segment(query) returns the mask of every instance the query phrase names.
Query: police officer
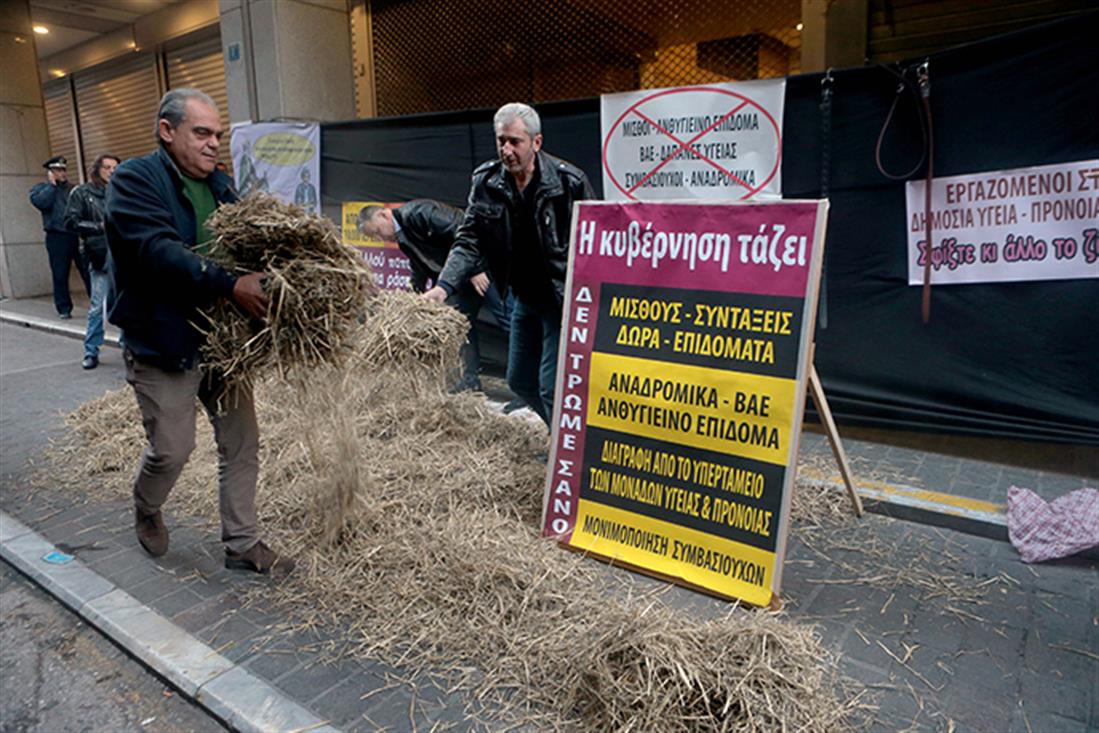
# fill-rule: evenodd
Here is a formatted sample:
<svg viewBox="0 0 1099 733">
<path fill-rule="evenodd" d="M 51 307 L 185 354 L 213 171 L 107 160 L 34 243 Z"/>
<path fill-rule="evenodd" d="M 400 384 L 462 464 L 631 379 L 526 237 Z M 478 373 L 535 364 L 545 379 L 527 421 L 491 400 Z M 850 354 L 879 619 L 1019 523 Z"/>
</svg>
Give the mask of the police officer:
<svg viewBox="0 0 1099 733">
<path fill-rule="evenodd" d="M 47 181 L 35 185 L 30 192 L 30 201 L 41 213 L 52 278 L 53 297 L 56 310 L 62 319 L 70 319 L 73 306 L 69 288 L 70 263 L 75 263 L 90 298 L 91 288 L 87 268 L 79 252 L 79 237 L 67 228 L 64 219 L 70 193 L 73 187 L 67 180 L 67 162 L 64 156 L 53 156 L 42 165 L 47 171 Z"/>
</svg>

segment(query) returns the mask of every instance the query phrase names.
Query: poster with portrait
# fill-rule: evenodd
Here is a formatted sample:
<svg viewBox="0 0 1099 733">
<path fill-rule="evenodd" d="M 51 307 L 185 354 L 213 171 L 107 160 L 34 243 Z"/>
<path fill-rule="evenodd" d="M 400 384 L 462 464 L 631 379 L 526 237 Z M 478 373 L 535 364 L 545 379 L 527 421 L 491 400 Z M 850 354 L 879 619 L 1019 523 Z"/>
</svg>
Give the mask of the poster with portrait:
<svg viewBox="0 0 1099 733">
<path fill-rule="evenodd" d="M 262 123 L 241 123 L 232 127 L 231 152 L 237 190 L 242 197 L 254 192 L 267 192 L 283 202 L 300 205 L 310 213 L 320 213 L 320 127 L 319 123 L 266 122 Z"/>
</svg>

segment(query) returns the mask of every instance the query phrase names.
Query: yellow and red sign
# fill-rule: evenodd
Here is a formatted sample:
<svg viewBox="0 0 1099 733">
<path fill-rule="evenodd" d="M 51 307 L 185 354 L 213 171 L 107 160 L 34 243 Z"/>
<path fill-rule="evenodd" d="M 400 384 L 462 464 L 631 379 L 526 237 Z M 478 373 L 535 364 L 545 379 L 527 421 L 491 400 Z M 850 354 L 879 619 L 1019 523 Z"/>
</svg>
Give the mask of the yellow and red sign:
<svg viewBox="0 0 1099 733">
<path fill-rule="evenodd" d="M 757 203 L 579 203 L 575 211 L 553 424 L 553 447 L 544 503 L 543 532 L 569 546 L 725 597 L 766 606 L 778 590 L 809 366 L 808 355 L 816 304 L 827 203 L 814 201 Z"/>
</svg>

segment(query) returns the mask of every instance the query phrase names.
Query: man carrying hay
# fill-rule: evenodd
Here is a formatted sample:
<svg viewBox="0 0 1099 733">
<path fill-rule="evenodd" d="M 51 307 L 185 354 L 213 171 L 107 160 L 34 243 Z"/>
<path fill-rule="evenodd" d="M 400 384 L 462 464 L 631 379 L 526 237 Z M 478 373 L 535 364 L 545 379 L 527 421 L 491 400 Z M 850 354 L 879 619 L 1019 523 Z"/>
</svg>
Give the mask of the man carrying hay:
<svg viewBox="0 0 1099 733">
<path fill-rule="evenodd" d="M 436 284 L 464 216 L 464 211 L 430 199 L 416 199 L 395 208 L 373 205 L 364 206 L 358 217 L 359 230 L 366 236 L 383 241 L 394 242 L 409 259 L 412 271 L 411 282 L 413 290 L 418 293 L 425 292 L 429 280 Z M 496 321 L 507 334 L 510 326 L 509 298 L 493 288 L 488 274 L 483 267 L 474 269 L 471 278 L 457 287 L 446 301 L 466 317 L 470 325 L 468 341 L 461 349 L 463 371 L 462 378 L 454 388 L 455 392 L 482 389 L 478 374 L 480 356 L 477 317 L 483 303 L 487 303 Z"/>
<path fill-rule="evenodd" d="M 161 99 L 156 121 L 157 152 L 121 164 L 113 176 L 106 198 L 106 232 L 118 294 L 108 318 L 124 331 L 127 381 L 134 387 L 148 441 L 134 482 L 135 526 L 140 545 L 154 557 L 166 554 L 170 538 L 160 510 L 195 445 L 195 398 L 202 400 L 214 428 L 219 458 L 219 496 L 226 567 L 264 573 L 291 570 L 293 562 L 270 549 L 258 537 L 255 495 L 258 470 L 258 427 L 250 388 L 238 388 L 222 403 L 226 410 L 217 411 L 218 377 L 201 372 L 198 357 L 202 336 L 194 326 L 199 309 L 221 298 L 229 299 L 258 320 L 265 317 L 268 304 L 260 272 L 237 277 L 203 256 L 208 246 L 207 219 L 219 205 L 237 201 L 230 178 L 215 169 L 222 130 L 218 110 L 209 95 L 195 89 L 175 89 Z"/>
<path fill-rule="evenodd" d="M 567 269 L 572 203 L 594 197 L 586 176 L 578 167 L 543 152 L 540 118 L 534 109 L 520 102 L 502 106 L 493 118 L 499 158 L 482 164 L 474 172 L 466 213 L 437 285 L 423 296 L 440 303 L 485 262 L 500 293 L 510 287 L 515 297 L 509 336 L 507 379 L 510 389 L 529 404 L 548 426 L 552 414 L 565 278 Z"/>
</svg>

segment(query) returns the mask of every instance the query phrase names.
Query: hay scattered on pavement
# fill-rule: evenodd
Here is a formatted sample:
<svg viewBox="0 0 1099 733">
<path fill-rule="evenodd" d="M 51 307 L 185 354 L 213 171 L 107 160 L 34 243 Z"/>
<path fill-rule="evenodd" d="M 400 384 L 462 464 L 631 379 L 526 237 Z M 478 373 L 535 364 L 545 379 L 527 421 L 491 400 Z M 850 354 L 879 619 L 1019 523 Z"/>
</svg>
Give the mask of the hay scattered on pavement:
<svg viewBox="0 0 1099 733">
<path fill-rule="evenodd" d="M 546 445 L 542 426 L 498 416 L 476 397 L 445 395 L 441 374 L 456 361 L 465 319 L 451 318 L 451 333 L 437 333 L 439 321 L 453 311 L 406 296 L 388 296 L 370 303 L 366 323 L 353 335 L 357 347 L 343 365 L 320 367 L 304 388 L 271 377 L 256 386 L 262 438 L 259 501 L 261 520 L 272 544 L 297 556 L 299 568 L 286 582 L 258 587 L 252 600 L 283 607 L 300 627 L 339 628 L 340 645 L 330 654 L 378 658 L 461 688 L 490 715 L 541 730 L 723 731 L 844 730 L 858 701 L 842 692 L 814 628 L 791 622 L 785 615 L 736 607 L 710 620 L 670 606 L 662 592 L 642 591 L 632 575 L 567 552 L 538 536 L 544 468 L 535 457 Z M 98 452 L 139 454 L 142 439 L 131 392 L 120 389 L 72 414 L 73 437 L 64 456 L 71 471 Z M 169 516 L 186 510 L 217 517 L 216 457 L 206 428 L 166 510 Z M 124 496 L 131 475 L 129 470 L 104 475 Z M 94 472 L 107 464 L 87 463 Z"/>
<path fill-rule="evenodd" d="M 359 324 L 370 283 L 370 271 L 356 250 L 343 244 L 334 223 L 323 217 L 309 214 L 299 206 L 285 204 L 266 194 L 255 194 L 238 203 L 222 206 L 209 219 L 208 226 L 217 238 L 208 256 L 235 273 L 263 272 L 269 275 L 264 286 L 271 300 L 267 319 L 261 323 L 247 316 L 234 304 L 221 298 L 202 313 L 207 322 L 197 325 L 207 336 L 203 351 L 206 367 L 223 376 L 226 393 L 239 384 L 252 384 L 261 375 L 273 372 L 283 377 L 292 371 L 338 362 L 350 337 Z"/>
</svg>

